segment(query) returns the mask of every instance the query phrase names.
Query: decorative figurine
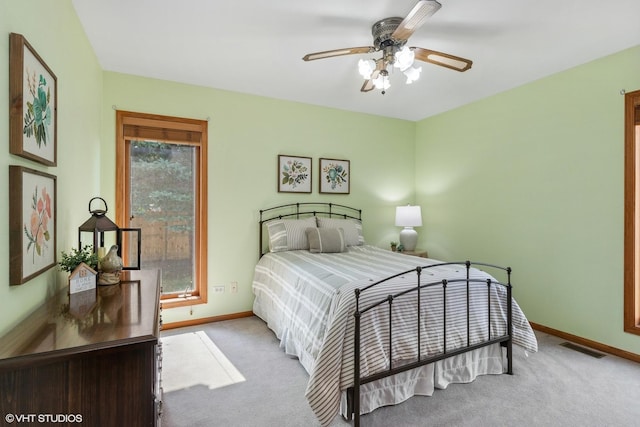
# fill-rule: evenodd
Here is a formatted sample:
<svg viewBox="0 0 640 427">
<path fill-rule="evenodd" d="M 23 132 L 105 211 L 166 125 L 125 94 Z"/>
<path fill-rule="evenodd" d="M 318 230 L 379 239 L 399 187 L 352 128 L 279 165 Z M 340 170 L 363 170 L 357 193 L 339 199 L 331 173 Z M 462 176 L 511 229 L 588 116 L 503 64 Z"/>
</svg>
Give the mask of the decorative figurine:
<svg viewBox="0 0 640 427">
<path fill-rule="evenodd" d="M 100 272 L 98 280 L 98 285 L 109 285 L 118 284 L 120 281 L 120 273 L 123 268 L 123 263 L 121 257 L 119 257 L 117 253 L 118 249 L 118 245 L 112 245 L 107 254 L 99 260 L 99 268 Z"/>
</svg>

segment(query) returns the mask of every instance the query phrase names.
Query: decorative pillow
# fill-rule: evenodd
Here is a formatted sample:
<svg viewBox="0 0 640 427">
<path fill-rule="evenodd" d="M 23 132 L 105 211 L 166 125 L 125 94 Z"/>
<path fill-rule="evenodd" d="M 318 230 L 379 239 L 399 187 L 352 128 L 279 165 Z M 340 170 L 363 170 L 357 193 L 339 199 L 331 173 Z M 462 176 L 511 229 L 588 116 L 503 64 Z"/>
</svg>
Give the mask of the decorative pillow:
<svg viewBox="0 0 640 427">
<path fill-rule="evenodd" d="M 267 229 L 269 236 L 269 248 L 271 252 L 278 252 L 292 250 L 309 249 L 309 245 L 305 231 L 308 228 L 314 228 L 317 226 L 315 217 L 310 217 L 305 219 L 285 219 L 272 221 L 267 224 Z"/>
<path fill-rule="evenodd" d="M 307 238 L 309 243 L 309 251 L 313 253 L 329 253 L 344 252 L 346 249 L 345 239 L 343 229 L 339 228 L 317 228 L 308 228 L 306 231 Z"/>
<path fill-rule="evenodd" d="M 364 238 L 363 238 L 361 221 L 353 219 L 346 219 L 332 218 L 318 217 L 317 219 L 319 228 L 341 228 L 343 229 L 347 247 L 348 246 L 357 246 L 364 245 Z"/>
</svg>

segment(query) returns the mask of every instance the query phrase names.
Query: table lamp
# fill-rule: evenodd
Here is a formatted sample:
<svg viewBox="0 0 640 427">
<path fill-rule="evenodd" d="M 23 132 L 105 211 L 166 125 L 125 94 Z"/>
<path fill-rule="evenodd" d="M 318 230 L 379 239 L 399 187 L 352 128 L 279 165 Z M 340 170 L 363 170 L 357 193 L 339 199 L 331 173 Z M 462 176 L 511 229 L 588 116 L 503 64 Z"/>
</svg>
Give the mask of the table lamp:
<svg viewBox="0 0 640 427">
<path fill-rule="evenodd" d="M 400 206 L 396 208 L 396 212 L 395 225 L 398 226 L 405 227 L 401 231 L 399 237 L 400 244 L 408 251 L 413 251 L 416 247 L 418 236 L 417 232 L 412 227 L 422 226 L 421 210 L 420 206 L 414 206 L 408 205 L 406 206 Z"/>
</svg>

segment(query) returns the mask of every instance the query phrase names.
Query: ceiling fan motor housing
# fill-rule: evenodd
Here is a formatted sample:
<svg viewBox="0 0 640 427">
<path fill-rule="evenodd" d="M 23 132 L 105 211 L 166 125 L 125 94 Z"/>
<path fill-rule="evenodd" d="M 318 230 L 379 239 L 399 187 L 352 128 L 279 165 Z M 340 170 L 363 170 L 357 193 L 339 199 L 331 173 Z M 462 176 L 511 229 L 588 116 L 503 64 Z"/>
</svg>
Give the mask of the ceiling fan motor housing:
<svg viewBox="0 0 640 427">
<path fill-rule="evenodd" d="M 396 40 L 391 37 L 393 33 L 398 27 L 403 20 L 403 18 L 397 17 L 390 17 L 377 21 L 372 27 L 372 33 L 374 40 L 374 45 L 377 50 L 380 50 L 389 45 L 396 45 L 401 48 L 405 44 L 407 40 Z"/>
<path fill-rule="evenodd" d="M 397 40 L 392 38 L 392 35 L 403 20 L 403 18 L 397 17 L 390 17 L 377 21 L 372 27 L 373 42 L 376 49 L 376 51 L 383 51 L 383 58 L 388 63 L 393 63 L 395 53 L 403 47 L 407 40 Z"/>
</svg>

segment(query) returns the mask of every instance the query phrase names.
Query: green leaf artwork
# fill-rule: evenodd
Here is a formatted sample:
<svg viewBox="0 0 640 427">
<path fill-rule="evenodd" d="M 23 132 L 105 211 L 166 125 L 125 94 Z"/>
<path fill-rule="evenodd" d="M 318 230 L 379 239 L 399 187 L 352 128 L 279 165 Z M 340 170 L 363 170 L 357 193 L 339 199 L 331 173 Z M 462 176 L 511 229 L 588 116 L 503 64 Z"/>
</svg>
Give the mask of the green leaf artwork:
<svg viewBox="0 0 640 427">
<path fill-rule="evenodd" d="M 38 79 L 35 72 L 31 73 L 27 70 L 26 74 L 29 91 L 32 97 L 32 101 L 26 103 L 27 108 L 24 115 L 24 121 L 23 134 L 27 137 L 35 136 L 36 142 L 39 148 L 46 146 L 48 141 L 50 141 L 50 127 L 52 120 L 52 113 L 50 105 L 51 93 L 45 77 L 40 74 Z"/>
<path fill-rule="evenodd" d="M 330 184 L 331 189 L 334 190 L 338 187 L 347 182 L 347 172 L 342 165 L 330 163 L 323 168 L 323 170 L 327 183 Z"/>
<path fill-rule="evenodd" d="M 282 166 L 282 184 L 284 185 L 289 184 L 292 188 L 296 188 L 297 185 L 302 184 L 309 178 L 308 169 L 301 161 L 295 160 L 289 160 Z"/>
</svg>

